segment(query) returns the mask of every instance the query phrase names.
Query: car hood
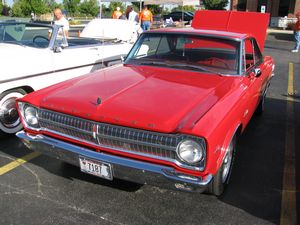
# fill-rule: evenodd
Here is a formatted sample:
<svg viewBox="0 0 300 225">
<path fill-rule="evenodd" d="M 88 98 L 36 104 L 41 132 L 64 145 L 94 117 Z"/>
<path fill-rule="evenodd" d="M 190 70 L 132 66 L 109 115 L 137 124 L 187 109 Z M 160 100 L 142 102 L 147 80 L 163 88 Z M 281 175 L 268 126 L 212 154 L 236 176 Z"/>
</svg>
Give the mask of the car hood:
<svg viewBox="0 0 300 225">
<path fill-rule="evenodd" d="M 126 66 L 122 65 L 83 76 L 37 92 L 29 99 L 35 99 L 36 103 L 42 107 L 52 110 L 101 122 L 133 127 L 143 129 L 149 129 L 161 132 L 176 132 L 177 130 L 187 126 L 191 128 L 199 118 L 205 114 L 210 108 L 230 90 L 235 79 L 232 77 L 224 77 L 217 75 L 180 70 L 162 68 Z"/>
</svg>

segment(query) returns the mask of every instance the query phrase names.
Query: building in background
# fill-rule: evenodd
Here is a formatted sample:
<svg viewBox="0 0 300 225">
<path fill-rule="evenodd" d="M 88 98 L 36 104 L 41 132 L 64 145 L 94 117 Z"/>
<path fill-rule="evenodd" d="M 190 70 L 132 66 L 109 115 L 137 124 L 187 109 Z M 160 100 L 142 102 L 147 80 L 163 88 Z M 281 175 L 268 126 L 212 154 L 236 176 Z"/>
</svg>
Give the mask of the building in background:
<svg viewBox="0 0 300 225">
<path fill-rule="evenodd" d="M 231 0 L 231 10 L 239 11 L 262 12 L 267 12 L 271 14 L 271 17 L 295 17 L 295 14 L 300 11 L 300 0 Z"/>
</svg>

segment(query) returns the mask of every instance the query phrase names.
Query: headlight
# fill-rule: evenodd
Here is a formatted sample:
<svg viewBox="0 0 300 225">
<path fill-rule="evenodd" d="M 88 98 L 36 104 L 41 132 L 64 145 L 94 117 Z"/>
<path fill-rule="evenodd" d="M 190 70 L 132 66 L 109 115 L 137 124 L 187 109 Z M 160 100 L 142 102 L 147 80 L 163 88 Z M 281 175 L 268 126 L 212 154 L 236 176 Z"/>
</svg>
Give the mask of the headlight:
<svg viewBox="0 0 300 225">
<path fill-rule="evenodd" d="M 38 121 L 37 110 L 34 108 L 30 106 L 29 106 L 25 108 L 24 115 L 25 119 L 28 124 L 29 125 L 35 127 L 38 125 Z"/>
<path fill-rule="evenodd" d="M 18 103 L 19 109 L 23 118 L 23 119 L 27 126 L 34 128 L 39 128 L 38 112 L 36 108 L 25 103 L 19 102 Z"/>
<path fill-rule="evenodd" d="M 192 140 L 184 140 L 180 142 L 177 147 L 177 154 L 180 159 L 185 162 L 190 164 L 194 164 L 200 162 L 203 158 L 205 154 L 205 146 L 202 145 Z"/>
</svg>

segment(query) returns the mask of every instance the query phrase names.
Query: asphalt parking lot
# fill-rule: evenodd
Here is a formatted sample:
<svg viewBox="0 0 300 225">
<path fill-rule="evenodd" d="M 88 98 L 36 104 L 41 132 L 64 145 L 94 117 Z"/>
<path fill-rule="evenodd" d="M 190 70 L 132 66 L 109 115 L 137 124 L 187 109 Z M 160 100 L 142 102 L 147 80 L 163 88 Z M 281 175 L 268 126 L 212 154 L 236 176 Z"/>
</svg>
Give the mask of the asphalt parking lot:
<svg viewBox="0 0 300 225">
<path fill-rule="evenodd" d="M 210 195 L 167 190 L 147 185 L 141 185 L 119 180 L 107 181 L 81 173 L 78 168 L 51 158 L 32 153 L 14 136 L 0 141 L 0 224 L 105 224 L 210 224 L 299 224 L 300 206 L 299 190 L 300 186 L 300 60 L 300 53 L 295 54 L 290 52 L 294 44 L 291 33 L 270 31 L 267 40 L 265 48 L 265 55 L 272 55 L 276 62 L 275 74 L 268 93 L 265 112 L 262 116 L 254 116 L 238 143 L 238 150 L 230 184 L 224 195 L 218 198 Z"/>
</svg>

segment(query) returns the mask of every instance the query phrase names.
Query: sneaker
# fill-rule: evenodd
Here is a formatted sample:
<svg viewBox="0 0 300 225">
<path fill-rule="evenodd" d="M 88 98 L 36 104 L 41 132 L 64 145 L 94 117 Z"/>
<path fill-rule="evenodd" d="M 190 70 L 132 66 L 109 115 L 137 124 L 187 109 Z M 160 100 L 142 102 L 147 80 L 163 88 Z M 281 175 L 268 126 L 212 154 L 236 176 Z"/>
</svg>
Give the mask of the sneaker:
<svg viewBox="0 0 300 225">
<path fill-rule="evenodd" d="M 296 53 L 299 51 L 297 50 L 293 49 L 295 50 L 291 50 L 291 52 Z"/>
</svg>

